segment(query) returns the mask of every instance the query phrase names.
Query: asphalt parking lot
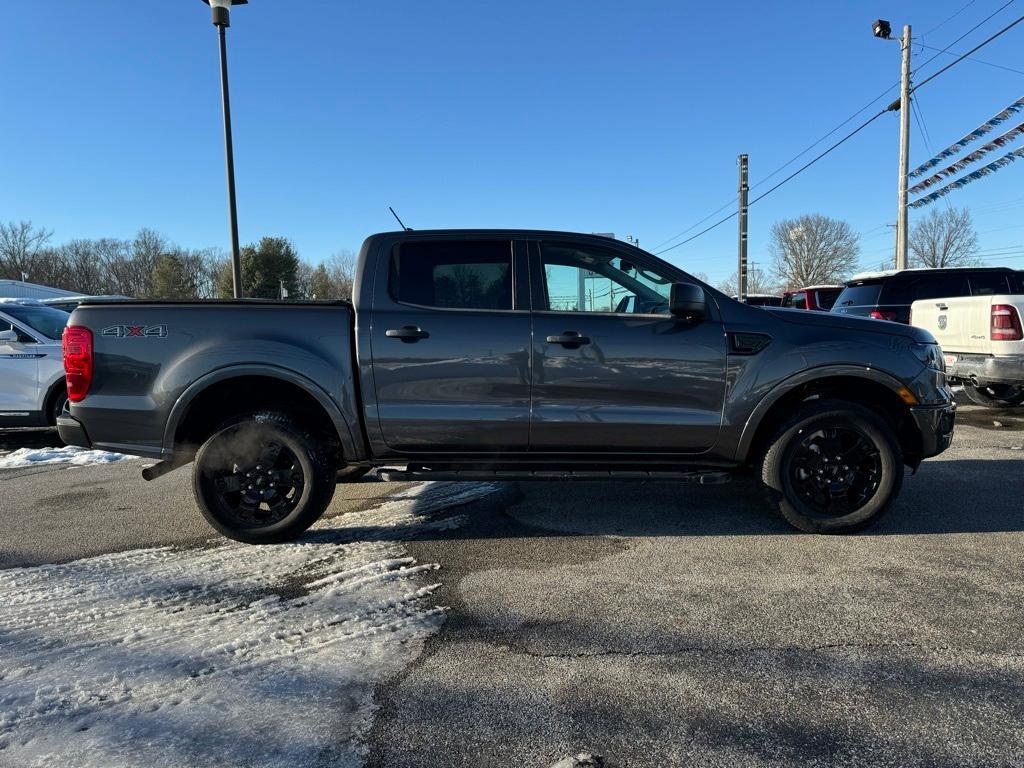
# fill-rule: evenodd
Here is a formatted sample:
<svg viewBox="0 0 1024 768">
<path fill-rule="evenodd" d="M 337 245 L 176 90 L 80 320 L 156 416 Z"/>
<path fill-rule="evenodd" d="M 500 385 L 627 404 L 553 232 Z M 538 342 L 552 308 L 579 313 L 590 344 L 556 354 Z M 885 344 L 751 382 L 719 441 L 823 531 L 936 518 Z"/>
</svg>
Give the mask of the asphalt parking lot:
<svg viewBox="0 0 1024 768">
<path fill-rule="evenodd" d="M 370 766 L 547 766 L 568 755 L 591 751 L 617 766 L 776 766 L 781 765 L 1020 766 L 1024 750 L 1024 417 L 964 406 L 953 447 L 907 478 L 899 503 L 877 526 L 856 536 L 823 537 L 799 534 L 766 513 L 755 484 L 742 478 L 727 486 L 705 488 L 656 483 L 517 484 L 460 510 L 469 520 L 457 529 L 424 533 L 405 545 L 416 561 L 441 564 L 434 602 L 449 607 L 447 622 L 414 663 L 376 690 L 377 715 L 368 740 Z M 148 484 L 139 480 L 137 461 L 96 467 L 5 470 L 0 478 L 0 567 L 70 560 L 89 554 L 163 543 L 200 544 L 211 536 L 192 505 L 187 472 L 177 472 Z M 339 488 L 332 515 L 377 505 L 395 486 L 369 481 Z"/>
</svg>

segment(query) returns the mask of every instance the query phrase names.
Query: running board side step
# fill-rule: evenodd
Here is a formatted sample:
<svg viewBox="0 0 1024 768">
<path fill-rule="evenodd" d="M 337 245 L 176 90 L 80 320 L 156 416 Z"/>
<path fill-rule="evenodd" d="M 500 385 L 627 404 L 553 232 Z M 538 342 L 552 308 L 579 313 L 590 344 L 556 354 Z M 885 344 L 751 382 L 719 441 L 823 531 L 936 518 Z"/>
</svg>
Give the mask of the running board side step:
<svg viewBox="0 0 1024 768">
<path fill-rule="evenodd" d="M 730 482 L 732 476 L 729 472 L 718 470 L 663 471 L 633 470 L 524 470 L 506 469 L 497 470 L 475 469 L 441 469 L 433 470 L 421 467 L 410 467 L 404 470 L 393 468 L 380 468 L 376 471 L 382 481 L 484 481 L 507 480 L 565 481 L 636 480 L 664 480 L 705 485 L 718 485 Z"/>
</svg>

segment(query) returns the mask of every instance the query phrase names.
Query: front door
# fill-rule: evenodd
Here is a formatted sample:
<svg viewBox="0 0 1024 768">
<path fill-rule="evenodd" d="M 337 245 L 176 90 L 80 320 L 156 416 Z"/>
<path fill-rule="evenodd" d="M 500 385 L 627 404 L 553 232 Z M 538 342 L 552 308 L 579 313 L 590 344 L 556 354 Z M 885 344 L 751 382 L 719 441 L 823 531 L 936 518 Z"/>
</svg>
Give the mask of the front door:
<svg viewBox="0 0 1024 768">
<path fill-rule="evenodd" d="M 658 261 L 614 249 L 554 240 L 533 245 L 534 305 L 534 375 L 531 450 L 557 452 L 701 453 L 713 447 L 719 435 L 726 384 L 726 345 L 721 322 L 714 316 L 697 323 L 674 317 L 668 311 L 668 298 L 673 278 Z"/>
<path fill-rule="evenodd" d="M 517 256 L 513 240 L 446 240 L 423 238 L 400 243 L 377 269 L 371 320 L 371 336 L 376 415 L 382 440 L 389 448 L 404 452 L 525 452 L 529 441 L 530 385 L 530 322 L 526 257 Z"/>
<path fill-rule="evenodd" d="M 41 345 L 22 329 L 0 316 L 0 331 L 12 331 L 18 334 L 17 340 L 6 341 L 0 340 L 0 420 L 7 418 L 23 418 L 29 414 L 39 410 L 39 358 L 45 356 L 45 352 L 39 349 Z"/>
</svg>

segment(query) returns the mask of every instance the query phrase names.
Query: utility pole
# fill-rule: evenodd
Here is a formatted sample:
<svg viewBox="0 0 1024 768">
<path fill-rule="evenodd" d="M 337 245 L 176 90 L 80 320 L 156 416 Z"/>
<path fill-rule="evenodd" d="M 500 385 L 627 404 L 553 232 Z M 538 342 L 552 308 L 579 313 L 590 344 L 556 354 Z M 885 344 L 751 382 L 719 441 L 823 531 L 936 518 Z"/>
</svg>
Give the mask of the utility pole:
<svg viewBox="0 0 1024 768">
<path fill-rule="evenodd" d="M 911 100 L 911 25 L 904 25 L 901 43 L 902 53 L 902 63 L 900 109 L 900 136 L 899 159 L 897 238 L 895 261 L 896 269 L 907 269 L 908 241 L 908 184 Z"/>
<path fill-rule="evenodd" d="M 747 228 L 748 220 L 748 154 L 740 154 L 738 158 L 739 172 L 739 189 L 738 245 L 737 296 L 739 302 L 746 303 L 747 297 L 747 251 L 748 233 Z"/>
</svg>

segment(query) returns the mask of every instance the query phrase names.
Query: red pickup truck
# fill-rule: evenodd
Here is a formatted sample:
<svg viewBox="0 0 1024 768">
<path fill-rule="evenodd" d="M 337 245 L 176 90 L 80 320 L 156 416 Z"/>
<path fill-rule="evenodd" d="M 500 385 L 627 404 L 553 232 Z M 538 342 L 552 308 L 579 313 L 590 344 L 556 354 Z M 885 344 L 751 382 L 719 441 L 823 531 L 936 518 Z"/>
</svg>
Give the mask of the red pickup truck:
<svg viewBox="0 0 1024 768">
<path fill-rule="evenodd" d="M 781 306 L 783 307 L 827 312 L 831 309 L 842 290 L 844 286 L 830 285 L 822 285 L 820 286 L 813 286 L 785 292 L 783 298 Z"/>
</svg>

